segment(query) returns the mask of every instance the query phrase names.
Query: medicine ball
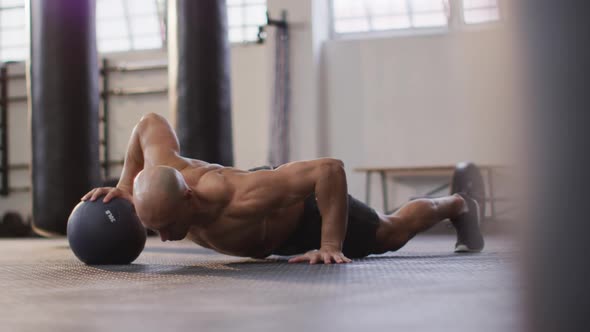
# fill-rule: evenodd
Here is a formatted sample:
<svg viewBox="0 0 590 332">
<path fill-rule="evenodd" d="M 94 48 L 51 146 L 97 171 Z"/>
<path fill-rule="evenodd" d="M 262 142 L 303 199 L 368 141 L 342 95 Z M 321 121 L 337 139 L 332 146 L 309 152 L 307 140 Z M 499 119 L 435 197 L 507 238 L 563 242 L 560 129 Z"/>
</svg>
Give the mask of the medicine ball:
<svg viewBox="0 0 590 332">
<path fill-rule="evenodd" d="M 127 200 L 120 198 L 115 198 L 104 204 L 101 197 L 94 201 L 82 201 L 74 208 L 69 218 L 67 226 L 67 237 L 71 248 L 75 255 L 84 263 L 93 265 L 106 264 L 129 264 L 139 256 L 145 246 L 146 238 L 146 231 L 139 219 L 132 204 Z"/>
</svg>

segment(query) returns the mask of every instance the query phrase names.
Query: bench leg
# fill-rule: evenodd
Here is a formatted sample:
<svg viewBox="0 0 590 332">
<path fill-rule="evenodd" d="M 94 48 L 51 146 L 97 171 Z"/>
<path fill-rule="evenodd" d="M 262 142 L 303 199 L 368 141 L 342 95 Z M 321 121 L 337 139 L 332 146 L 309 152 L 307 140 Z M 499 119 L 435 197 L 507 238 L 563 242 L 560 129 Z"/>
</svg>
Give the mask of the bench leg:
<svg viewBox="0 0 590 332">
<path fill-rule="evenodd" d="M 380 172 L 381 178 L 382 189 L 383 201 L 383 209 L 384 213 L 389 213 L 388 202 L 388 193 L 387 182 L 386 173 L 383 171 Z"/>
<path fill-rule="evenodd" d="M 493 179 L 493 172 L 491 168 L 489 168 L 487 173 L 488 181 L 489 192 L 490 200 L 489 198 L 491 211 L 490 213 L 490 217 L 493 221 L 495 219 L 496 215 L 495 197 Z"/>
<path fill-rule="evenodd" d="M 371 171 L 367 171 L 366 174 L 366 182 L 365 184 L 366 188 L 365 199 L 365 203 L 368 205 L 370 205 L 370 201 L 371 183 Z"/>
</svg>

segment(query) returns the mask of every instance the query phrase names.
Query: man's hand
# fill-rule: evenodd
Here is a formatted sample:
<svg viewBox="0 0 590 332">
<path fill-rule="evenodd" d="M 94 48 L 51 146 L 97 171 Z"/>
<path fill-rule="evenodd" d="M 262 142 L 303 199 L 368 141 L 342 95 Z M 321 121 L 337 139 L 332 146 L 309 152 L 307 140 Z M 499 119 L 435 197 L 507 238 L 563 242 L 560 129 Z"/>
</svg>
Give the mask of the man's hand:
<svg viewBox="0 0 590 332">
<path fill-rule="evenodd" d="M 96 188 L 92 190 L 85 195 L 80 199 L 83 201 L 89 200 L 94 201 L 99 197 L 105 195 L 103 202 L 108 203 L 112 198 L 120 197 L 127 200 L 133 204 L 133 198 L 130 192 L 122 188 L 114 187 L 99 187 L 101 188 Z"/>
<path fill-rule="evenodd" d="M 310 264 L 322 263 L 326 264 L 330 264 L 334 262 L 338 264 L 345 263 L 349 263 L 353 261 L 346 257 L 345 257 L 341 251 L 334 248 L 329 248 L 323 247 L 318 250 L 314 250 L 310 251 L 303 255 L 292 258 L 287 262 L 292 263 L 296 263 L 309 261 Z"/>
</svg>

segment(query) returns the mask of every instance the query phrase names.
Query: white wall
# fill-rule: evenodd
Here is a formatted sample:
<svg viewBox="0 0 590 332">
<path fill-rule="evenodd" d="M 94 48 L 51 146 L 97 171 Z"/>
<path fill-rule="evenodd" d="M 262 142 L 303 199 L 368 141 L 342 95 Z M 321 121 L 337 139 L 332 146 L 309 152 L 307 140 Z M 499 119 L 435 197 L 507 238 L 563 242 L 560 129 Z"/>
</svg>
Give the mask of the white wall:
<svg viewBox="0 0 590 332">
<path fill-rule="evenodd" d="M 325 138 L 329 148 L 327 154 L 344 159 L 350 168 L 361 166 L 418 166 L 451 165 L 464 159 L 486 164 L 503 164 L 512 162 L 516 125 L 515 91 L 511 47 L 502 27 L 493 26 L 485 29 L 467 29 L 432 35 L 328 41 L 325 45 L 327 120 Z M 364 195 L 364 177 L 350 172 L 350 191 L 358 195 Z"/>
<path fill-rule="evenodd" d="M 267 53 L 264 46 L 253 44 L 233 46 L 231 50 L 232 100 L 233 132 L 236 167 L 245 168 L 259 166 L 266 162 L 268 115 L 268 109 L 270 105 L 270 97 L 269 84 L 271 67 L 267 60 Z M 116 160 L 123 159 L 126 150 L 128 137 L 133 127 L 142 115 L 152 111 L 169 118 L 169 109 L 167 95 L 155 95 L 138 97 L 118 96 L 111 97 L 112 114 L 110 128 L 112 143 L 111 159 Z M 137 87 L 151 87 L 155 88 L 167 85 L 167 73 L 164 69 L 155 71 L 111 74 L 110 86 L 114 88 Z M 113 64 L 139 63 L 143 61 L 149 61 L 166 59 L 167 55 L 162 51 L 111 54 L 108 57 Z"/>
<path fill-rule="evenodd" d="M 329 39 L 330 19 L 326 0 L 269 0 L 269 11 L 274 18 L 286 9 L 290 25 L 291 71 L 291 114 L 292 160 L 331 156 L 344 160 L 349 176 L 349 192 L 358 197 L 365 196 L 364 175 L 353 172 L 353 168 L 361 166 L 419 166 L 452 165 L 465 159 L 488 164 L 509 164 L 514 154 L 513 150 L 516 114 L 512 48 L 508 30 L 501 24 L 468 27 L 461 23 L 458 8 L 454 7 L 453 21 L 449 30 L 443 32 L 360 38 Z M 406 200 L 408 196 L 419 194 L 427 184 L 423 181 L 411 181 L 394 186 L 392 193 L 398 204 Z M 373 197 L 380 194 L 378 179 L 374 176 Z M 381 202 L 373 199 L 373 206 L 380 208 Z M 438 183 L 446 179 L 431 179 Z"/>
<path fill-rule="evenodd" d="M 27 101 L 11 101 L 8 105 L 8 144 L 9 160 L 10 164 L 29 164 L 31 157 L 31 138 L 29 129 Z M 32 204 L 29 193 L 23 192 L 14 193 L 7 197 L 0 197 L 0 219 L 7 210 L 17 211 L 24 213 L 31 210 Z M 11 187 L 17 187 L 21 188 L 30 186 L 30 174 L 28 169 L 12 170 L 9 176 L 9 182 Z M 27 91 L 25 77 L 11 79 L 7 88 L 9 97 L 19 97 L 26 96 Z M 8 66 L 8 72 L 9 76 L 16 75 L 21 75 L 25 73 L 25 68 L 24 64 L 13 64 Z"/>
<path fill-rule="evenodd" d="M 272 81 L 271 72 L 274 68 L 266 46 L 256 45 L 245 45 L 232 47 L 232 110 L 234 153 L 236 167 L 246 169 L 268 164 L 269 113 L 271 102 L 271 85 Z"/>
</svg>

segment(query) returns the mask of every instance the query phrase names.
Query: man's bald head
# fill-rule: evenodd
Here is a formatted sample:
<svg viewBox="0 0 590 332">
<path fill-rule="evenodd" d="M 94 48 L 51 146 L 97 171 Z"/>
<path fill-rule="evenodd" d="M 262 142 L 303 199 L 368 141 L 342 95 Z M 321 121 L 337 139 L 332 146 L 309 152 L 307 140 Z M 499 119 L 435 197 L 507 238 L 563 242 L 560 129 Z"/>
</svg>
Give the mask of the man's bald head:
<svg viewBox="0 0 590 332">
<path fill-rule="evenodd" d="M 140 219 L 148 226 L 156 229 L 169 223 L 174 221 L 177 216 L 180 206 L 190 190 L 181 173 L 177 170 L 171 167 L 165 166 L 157 166 L 144 169 L 135 177 L 133 194 L 135 206 Z"/>
</svg>

